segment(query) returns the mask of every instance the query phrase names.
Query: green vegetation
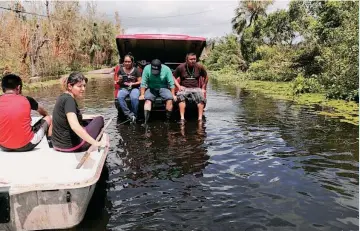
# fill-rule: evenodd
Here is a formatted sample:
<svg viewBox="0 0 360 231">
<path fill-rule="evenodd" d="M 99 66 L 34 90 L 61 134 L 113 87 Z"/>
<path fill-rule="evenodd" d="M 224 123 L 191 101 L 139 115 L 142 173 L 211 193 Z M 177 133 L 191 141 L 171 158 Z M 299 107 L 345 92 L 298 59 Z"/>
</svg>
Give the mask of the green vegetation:
<svg viewBox="0 0 360 231">
<path fill-rule="evenodd" d="M 203 62 L 208 69 L 216 72 L 215 78 L 223 82 L 235 83 L 251 89 L 261 90 L 265 93 L 283 97 L 305 104 L 312 104 L 317 103 L 324 106 L 325 112 L 337 116 L 344 116 L 347 121 L 358 124 L 358 100 L 359 96 L 358 59 L 359 50 L 358 41 L 359 1 L 291 1 L 288 10 L 280 10 L 266 15 L 267 8 L 273 1 L 255 1 L 249 0 L 240 2 L 232 22 L 235 34 L 231 34 L 210 42 L 207 57 Z"/>
<path fill-rule="evenodd" d="M 235 85 L 247 89 L 259 92 L 269 97 L 276 98 L 274 99 L 290 100 L 302 105 L 312 106 L 317 105 L 321 106 L 322 110 L 317 113 L 334 118 L 340 118 L 341 121 L 357 125 L 359 124 L 359 115 L 358 117 L 359 106 L 357 102 L 332 99 L 326 98 L 325 94 L 319 93 L 313 93 L 293 94 L 294 82 L 277 82 L 267 81 L 251 80 L 243 74 L 225 74 L 220 71 L 211 71 L 210 76 L 217 81 L 226 85 Z"/>
</svg>

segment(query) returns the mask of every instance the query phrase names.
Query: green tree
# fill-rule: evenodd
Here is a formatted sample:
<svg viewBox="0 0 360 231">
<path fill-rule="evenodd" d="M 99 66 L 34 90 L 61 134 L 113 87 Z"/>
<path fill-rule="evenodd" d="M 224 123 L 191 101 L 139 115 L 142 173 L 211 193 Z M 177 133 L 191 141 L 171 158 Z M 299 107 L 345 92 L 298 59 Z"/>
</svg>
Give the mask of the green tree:
<svg viewBox="0 0 360 231">
<path fill-rule="evenodd" d="M 230 71 L 238 71 L 246 69 L 246 65 L 241 55 L 240 46 L 236 36 L 231 34 L 226 36 L 222 38 L 218 41 L 214 42 L 214 47 L 208 56 L 205 60 L 205 65 L 211 70 L 220 70 L 226 68 Z"/>
<path fill-rule="evenodd" d="M 251 26 L 245 29 L 241 37 L 240 41 L 241 47 L 241 51 L 242 55 L 248 64 L 248 65 L 253 62 L 259 59 L 259 55 L 256 52 L 257 47 L 263 44 L 264 44 L 263 37 L 264 31 L 265 17 L 261 16 Z"/>
<path fill-rule="evenodd" d="M 267 7 L 273 3 L 273 1 L 262 1 L 250 0 L 246 0 L 244 1 L 240 1 L 238 7 L 236 7 L 235 11 L 235 15 L 232 19 L 232 26 L 234 31 L 238 34 L 242 34 L 245 28 L 249 27 L 257 20 L 259 16 L 266 16 L 266 11 Z"/>
<path fill-rule="evenodd" d="M 328 90 L 327 97 L 350 100 L 358 100 L 358 94 L 359 78 L 358 74 L 359 64 L 358 54 L 359 54 L 358 36 L 359 32 L 358 28 L 359 18 L 359 1 L 345 1 L 343 2 L 326 2 L 320 10 L 319 17 L 319 23 L 317 29 L 317 33 L 322 46 L 321 55 L 324 65 L 324 70 L 320 77 L 321 82 L 323 83 Z"/>
</svg>

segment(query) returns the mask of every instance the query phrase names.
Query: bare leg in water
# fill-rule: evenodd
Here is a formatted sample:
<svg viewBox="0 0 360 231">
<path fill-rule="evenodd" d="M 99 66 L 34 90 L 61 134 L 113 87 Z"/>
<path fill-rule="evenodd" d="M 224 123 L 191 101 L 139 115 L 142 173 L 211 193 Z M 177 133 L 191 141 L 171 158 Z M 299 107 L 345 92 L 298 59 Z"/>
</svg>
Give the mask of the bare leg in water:
<svg viewBox="0 0 360 231">
<path fill-rule="evenodd" d="M 204 108 L 204 104 L 203 103 L 199 103 L 198 105 L 197 103 L 198 111 L 198 121 L 201 122 L 202 122 Z"/>
<path fill-rule="evenodd" d="M 177 105 L 179 105 L 180 117 L 181 121 L 182 120 L 186 119 L 184 118 L 186 106 L 185 102 L 181 102 Z"/>
</svg>

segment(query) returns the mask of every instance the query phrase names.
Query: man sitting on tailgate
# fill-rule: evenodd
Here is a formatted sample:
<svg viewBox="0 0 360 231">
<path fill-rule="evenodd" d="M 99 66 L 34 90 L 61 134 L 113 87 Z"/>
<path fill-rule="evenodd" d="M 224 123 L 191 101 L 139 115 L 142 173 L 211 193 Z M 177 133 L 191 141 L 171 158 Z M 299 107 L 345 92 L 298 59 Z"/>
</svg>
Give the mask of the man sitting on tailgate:
<svg viewBox="0 0 360 231">
<path fill-rule="evenodd" d="M 144 125 L 148 125 L 147 124 L 152 106 L 152 104 L 156 99 L 157 97 L 161 97 L 166 103 L 166 121 L 169 122 L 172 114 L 173 104 L 173 100 L 176 101 L 174 79 L 171 70 L 167 65 L 162 64 L 159 59 L 153 59 L 149 65 L 145 66 L 142 75 L 142 81 L 140 87 L 140 95 L 139 100 L 145 100 L 144 107 L 144 115 L 145 121 Z"/>
<path fill-rule="evenodd" d="M 2 82 L 2 87 L 4 94 L 0 96 L 0 148 L 5 151 L 16 151 L 20 152 L 29 151 L 35 148 L 40 142 L 47 132 L 51 124 L 51 118 L 46 110 L 42 107 L 32 98 L 21 95 L 22 85 L 22 81 L 19 76 L 12 74 L 8 74 L 3 77 Z M 37 122 L 31 127 L 31 110 L 35 110 L 44 117 Z M 51 136 L 51 129 L 49 129 L 49 136 Z"/>
<path fill-rule="evenodd" d="M 184 116 L 185 114 L 186 100 L 192 101 L 196 103 L 198 108 L 198 121 L 202 122 L 203 113 L 204 107 L 206 103 L 205 93 L 208 80 L 207 72 L 203 66 L 197 63 L 197 59 L 196 54 L 192 53 L 188 53 L 186 57 L 186 62 L 180 65 L 176 68 L 174 72 L 175 84 L 179 90 L 177 94 L 177 98 L 179 103 L 180 117 L 180 124 L 184 124 L 185 120 Z M 180 78 L 180 83 L 175 79 Z"/>
</svg>

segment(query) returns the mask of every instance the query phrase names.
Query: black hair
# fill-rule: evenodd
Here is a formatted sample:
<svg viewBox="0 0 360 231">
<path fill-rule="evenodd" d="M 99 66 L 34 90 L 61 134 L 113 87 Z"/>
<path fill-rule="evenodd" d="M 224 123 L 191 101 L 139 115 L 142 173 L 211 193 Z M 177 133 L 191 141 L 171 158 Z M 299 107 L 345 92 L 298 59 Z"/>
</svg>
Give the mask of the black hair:
<svg viewBox="0 0 360 231">
<path fill-rule="evenodd" d="M 134 57 L 130 54 L 128 54 L 124 56 L 124 61 L 126 57 L 129 57 L 130 58 L 132 63 L 134 63 Z"/>
<path fill-rule="evenodd" d="M 69 84 L 72 86 L 73 86 L 78 83 L 84 81 L 85 81 L 86 84 L 88 82 L 88 78 L 87 78 L 80 72 L 74 72 L 72 73 L 67 77 L 63 83 L 64 89 L 65 90 L 67 90 L 68 83 Z"/>
<path fill-rule="evenodd" d="M 133 64 L 135 60 L 134 61 L 134 57 L 132 53 L 130 52 L 128 52 L 128 54 L 124 56 L 124 58 L 125 60 L 125 57 L 129 57 L 131 60 Z"/>
<path fill-rule="evenodd" d="M 5 93 L 6 90 L 15 90 L 20 84 L 20 91 L 22 87 L 22 80 L 18 75 L 12 74 L 7 74 L 2 78 L 1 83 L 3 92 Z"/>
<path fill-rule="evenodd" d="M 187 61 L 189 56 L 197 56 L 194 52 L 191 52 L 187 53 L 185 60 L 186 61 Z"/>
</svg>

